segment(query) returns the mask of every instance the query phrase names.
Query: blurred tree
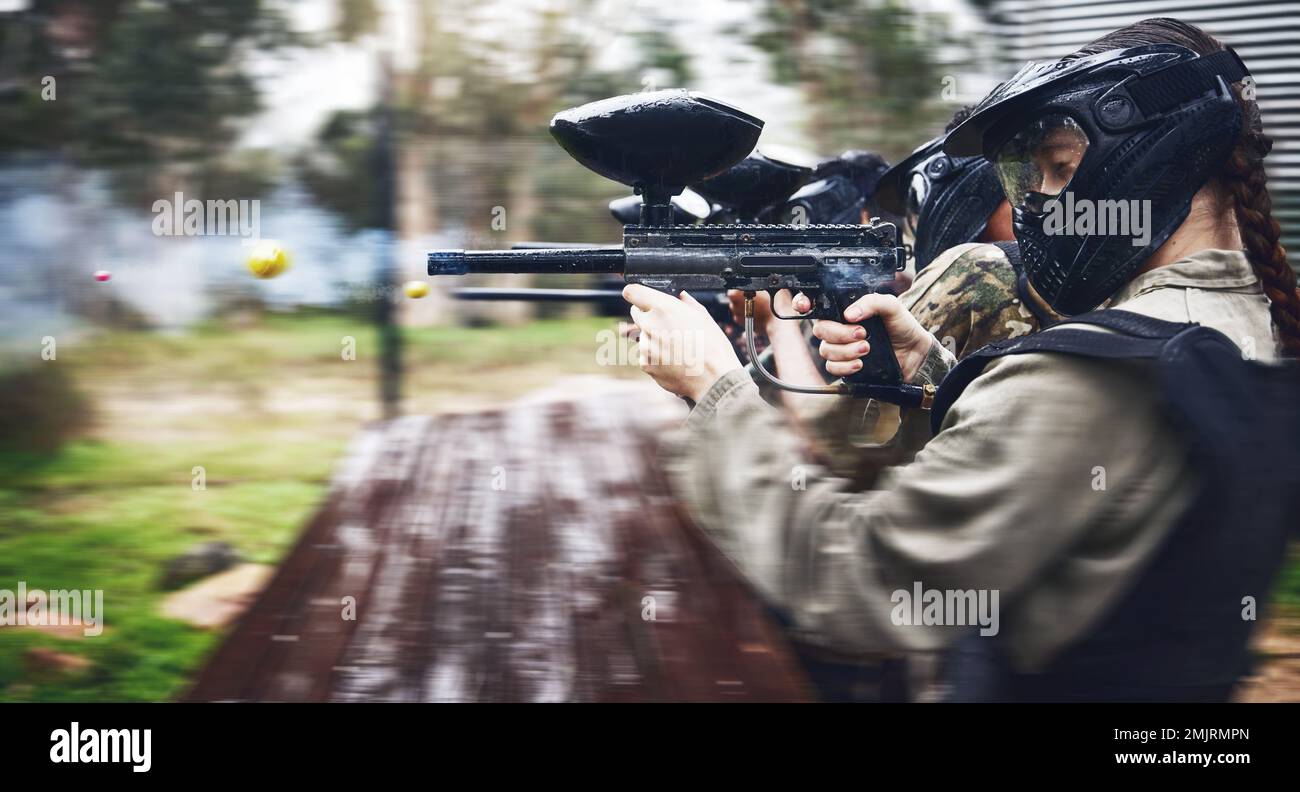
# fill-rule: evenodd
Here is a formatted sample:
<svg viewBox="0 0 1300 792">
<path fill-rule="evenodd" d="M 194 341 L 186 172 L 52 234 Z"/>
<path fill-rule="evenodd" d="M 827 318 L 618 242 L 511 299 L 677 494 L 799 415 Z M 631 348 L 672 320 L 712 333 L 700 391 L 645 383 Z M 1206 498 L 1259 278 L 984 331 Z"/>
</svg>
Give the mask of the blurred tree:
<svg viewBox="0 0 1300 792">
<path fill-rule="evenodd" d="M 337 33 L 340 40 L 347 41 L 355 41 L 363 35 L 373 33 L 379 28 L 380 12 L 376 0 L 339 0 L 339 21 L 337 27 Z"/>
<path fill-rule="evenodd" d="M 336 214 L 348 230 L 355 231 L 373 225 L 373 206 L 369 189 L 372 180 L 370 171 L 375 130 L 374 112 L 340 111 L 332 116 L 317 136 L 317 144 L 299 155 L 295 163 L 303 185 L 322 207 Z"/>
<path fill-rule="evenodd" d="M 20 453 L 50 454 L 57 451 L 68 441 L 82 434 L 93 424 L 94 410 L 90 401 L 64 367 L 42 363 L 23 363 L 7 360 L 0 364 L 0 452 L 5 454 Z"/>
<path fill-rule="evenodd" d="M 773 75 L 778 82 L 802 86 L 813 110 L 807 129 L 817 147 L 826 153 L 852 148 L 870 148 L 894 160 L 908 152 L 952 114 L 954 107 L 944 96 L 945 78 L 955 65 L 943 61 L 938 54 L 955 43 L 942 14 L 918 12 L 895 0 L 759 0 L 758 31 L 750 36 L 753 43 L 770 55 Z"/>
<path fill-rule="evenodd" d="M 444 134 L 460 132 L 471 134 L 536 134 L 554 112 L 573 104 L 638 89 L 645 60 L 630 59 L 622 68 L 598 65 L 596 57 L 618 31 L 609 28 L 622 20 L 602 20 L 597 14 L 597 0 L 558 0 L 549 4 L 519 8 L 508 3 L 479 0 L 421 0 L 419 4 L 419 63 L 403 98 L 429 130 Z"/>
<path fill-rule="evenodd" d="M 633 35 L 641 50 L 644 67 L 666 73 L 670 78 L 668 83 L 660 87 L 682 87 L 690 84 L 694 78 L 689 57 L 677 44 L 670 32 L 661 28 L 650 28 Z"/>
<path fill-rule="evenodd" d="M 417 160 L 432 188 L 422 191 L 431 201 L 418 210 L 434 227 L 449 226 L 483 232 L 494 212 L 504 209 L 509 220 L 505 231 L 515 240 L 533 235 L 581 240 L 618 231 L 604 207 L 608 199 L 627 192 L 575 164 L 555 146 L 545 129 L 552 114 L 565 107 L 640 89 L 647 69 L 669 74 L 680 84 L 690 78 L 689 62 L 667 31 L 652 26 L 627 35 L 627 55 L 611 66 L 597 60 L 627 20 L 625 13 L 601 19 L 596 0 L 563 0 L 520 8 L 509 3 L 478 0 L 420 0 L 414 5 L 417 43 L 414 68 L 397 76 L 398 124 L 405 168 Z M 338 213 L 351 229 L 364 227 L 371 214 L 367 153 L 374 132 L 373 112 L 337 112 L 317 136 L 318 145 L 300 155 L 295 163 L 314 199 Z M 339 36 L 379 30 L 369 0 L 339 0 Z M 545 198 L 546 212 L 540 211 L 538 196 Z"/>
<path fill-rule="evenodd" d="M 218 4 L 199 0 L 33 0 L 25 10 L 3 15 L 4 69 L 0 82 L 0 152 L 29 151 L 58 153 L 77 166 L 115 166 L 109 174 L 114 193 L 133 203 L 151 200 L 183 173 L 190 191 L 202 192 L 208 179 L 236 180 L 250 192 L 265 186 L 265 179 L 257 176 L 260 163 L 222 160 L 237 135 L 236 121 L 258 110 L 258 90 L 243 66 L 250 52 L 278 47 L 294 41 L 280 13 L 265 0 L 226 0 Z M 41 95 L 48 85 L 53 78 L 54 98 Z"/>
</svg>

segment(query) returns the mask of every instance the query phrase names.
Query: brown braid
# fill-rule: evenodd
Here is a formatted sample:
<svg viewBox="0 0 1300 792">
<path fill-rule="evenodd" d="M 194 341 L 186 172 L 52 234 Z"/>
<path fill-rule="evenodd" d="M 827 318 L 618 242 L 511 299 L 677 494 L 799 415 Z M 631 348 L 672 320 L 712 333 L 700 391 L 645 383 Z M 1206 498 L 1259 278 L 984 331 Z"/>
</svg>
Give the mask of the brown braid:
<svg viewBox="0 0 1300 792">
<path fill-rule="evenodd" d="M 1300 358 L 1300 295 L 1295 274 L 1280 243 L 1280 226 L 1272 214 L 1272 203 L 1263 162 L 1272 145 L 1271 139 L 1264 133 L 1258 103 L 1243 96 L 1242 85 L 1233 85 L 1234 93 L 1243 111 L 1243 127 L 1236 146 L 1213 179 L 1218 193 L 1231 199 L 1236 223 L 1247 257 L 1270 302 L 1270 312 L 1284 356 Z M 1079 50 L 1076 55 L 1091 54 L 1113 49 L 1160 43 L 1175 43 L 1204 56 L 1225 49 L 1221 42 L 1195 26 L 1171 18 L 1153 18 L 1141 21 L 1108 34 Z"/>
<path fill-rule="evenodd" d="M 1272 204 L 1263 160 L 1271 148 L 1271 140 L 1263 133 L 1256 101 L 1243 99 L 1237 91 L 1246 119 L 1237 145 L 1217 177 L 1222 189 L 1231 197 L 1239 233 L 1249 260 L 1270 302 L 1270 311 L 1284 355 L 1300 359 L 1300 294 L 1297 290 L 1296 274 L 1289 264 L 1285 250 L 1280 243 L 1280 226 L 1272 214 Z"/>
</svg>

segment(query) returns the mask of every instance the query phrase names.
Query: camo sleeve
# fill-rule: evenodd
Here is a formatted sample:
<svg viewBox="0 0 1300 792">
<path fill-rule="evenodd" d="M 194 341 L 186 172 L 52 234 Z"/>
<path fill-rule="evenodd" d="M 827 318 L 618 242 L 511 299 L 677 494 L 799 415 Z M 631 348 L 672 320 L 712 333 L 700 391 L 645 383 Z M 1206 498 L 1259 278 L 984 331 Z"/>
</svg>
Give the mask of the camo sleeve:
<svg viewBox="0 0 1300 792">
<path fill-rule="evenodd" d="M 900 298 L 917 319 L 959 359 L 992 342 L 1021 336 L 1039 330 L 1039 322 L 1017 296 L 1017 275 L 1005 254 L 994 245 L 974 243 L 960 246 L 944 253 L 920 274 L 911 289 Z"/>
</svg>

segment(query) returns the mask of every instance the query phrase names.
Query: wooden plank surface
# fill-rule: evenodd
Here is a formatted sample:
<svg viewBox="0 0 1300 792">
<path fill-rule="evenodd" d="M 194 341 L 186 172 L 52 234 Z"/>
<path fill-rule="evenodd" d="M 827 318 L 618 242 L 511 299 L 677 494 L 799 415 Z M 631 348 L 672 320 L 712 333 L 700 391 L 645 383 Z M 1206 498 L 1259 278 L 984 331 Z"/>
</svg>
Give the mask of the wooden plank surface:
<svg viewBox="0 0 1300 792">
<path fill-rule="evenodd" d="M 187 697 L 191 700 L 366 701 L 629 701 L 808 700 L 812 694 L 791 650 L 762 607 L 675 503 L 655 462 L 657 437 L 680 416 L 678 408 L 635 389 L 618 389 L 583 397 L 533 401 L 498 410 L 433 417 L 408 417 L 370 427 L 357 438 L 335 476 L 328 496 L 265 590 L 209 659 Z M 355 599 L 355 618 L 345 618 L 345 597 Z"/>
</svg>

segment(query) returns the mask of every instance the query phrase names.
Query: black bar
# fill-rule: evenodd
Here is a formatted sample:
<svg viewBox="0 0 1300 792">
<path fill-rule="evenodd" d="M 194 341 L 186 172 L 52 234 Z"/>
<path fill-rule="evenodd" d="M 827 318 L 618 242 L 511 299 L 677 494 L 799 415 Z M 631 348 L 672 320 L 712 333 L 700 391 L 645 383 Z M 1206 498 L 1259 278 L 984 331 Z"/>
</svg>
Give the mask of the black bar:
<svg viewBox="0 0 1300 792">
<path fill-rule="evenodd" d="M 367 788 L 403 773 L 436 777 L 475 751 L 531 773 L 564 755 L 566 772 L 608 773 L 600 758 L 629 751 L 619 736 L 651 722 L 644 709 L 571 710 L 572 728 L 556 729 L 553 709 L 517 706 L 459 707 L 453 711 L 384 704 L 356 706 L 292 704 L 210 705 L 12 704 L 0 726 L 0 743 L 25 780 L 12 788 L 53 789 L 96 779 L 192 783 L 198 773 L 207 781 L 246 787 L 250 778 L 302 791 Z M 788 755 L 850 757 L 868 742 L 885 768 L 922 768 L 927 778 L 963 780 L 984 777 L 1043 779 L 1065 771 L 1074 779 L 1116 774 L 1143 787 L 1153 775 L 1179 786 L 1188 775 L 1239 785 L 1261 773 L 1269 785 L 1292 768 L 1295 707 L 1186 705 L 883 705 L 854 711 L 863 722 L 850 731 L 827 724 L 792 728 L 789 710 L 760 707 L 695 709 L 674 733 L 686 753 L 717 760 L 719 749 L 710 740 L 722 730 L 755 730 L 739 768 L 766 770 L 755 757 Z M 57 761 L 50 755 L 74 721 L 82 738 L 90 730 L 138 730 L 137 746 L 149 728 L 149 771 L 134 773 L 132 761 L 102 763 Z M 456 726 L 436 735 L 436 753 L 429 731 L 408 724 L 454 719 Z M 573 751 L 573 735 L 582 735 L 582 751 Z M 1177 760 L 1209 754 L 1209 763 Z M 938 717 L 945 726 L 942 735 L 933 728 Z M 340 782 L 358 777 L 366 786 Z M 812 764 L 795 772 L 817 772 Z"/>
</svg>

